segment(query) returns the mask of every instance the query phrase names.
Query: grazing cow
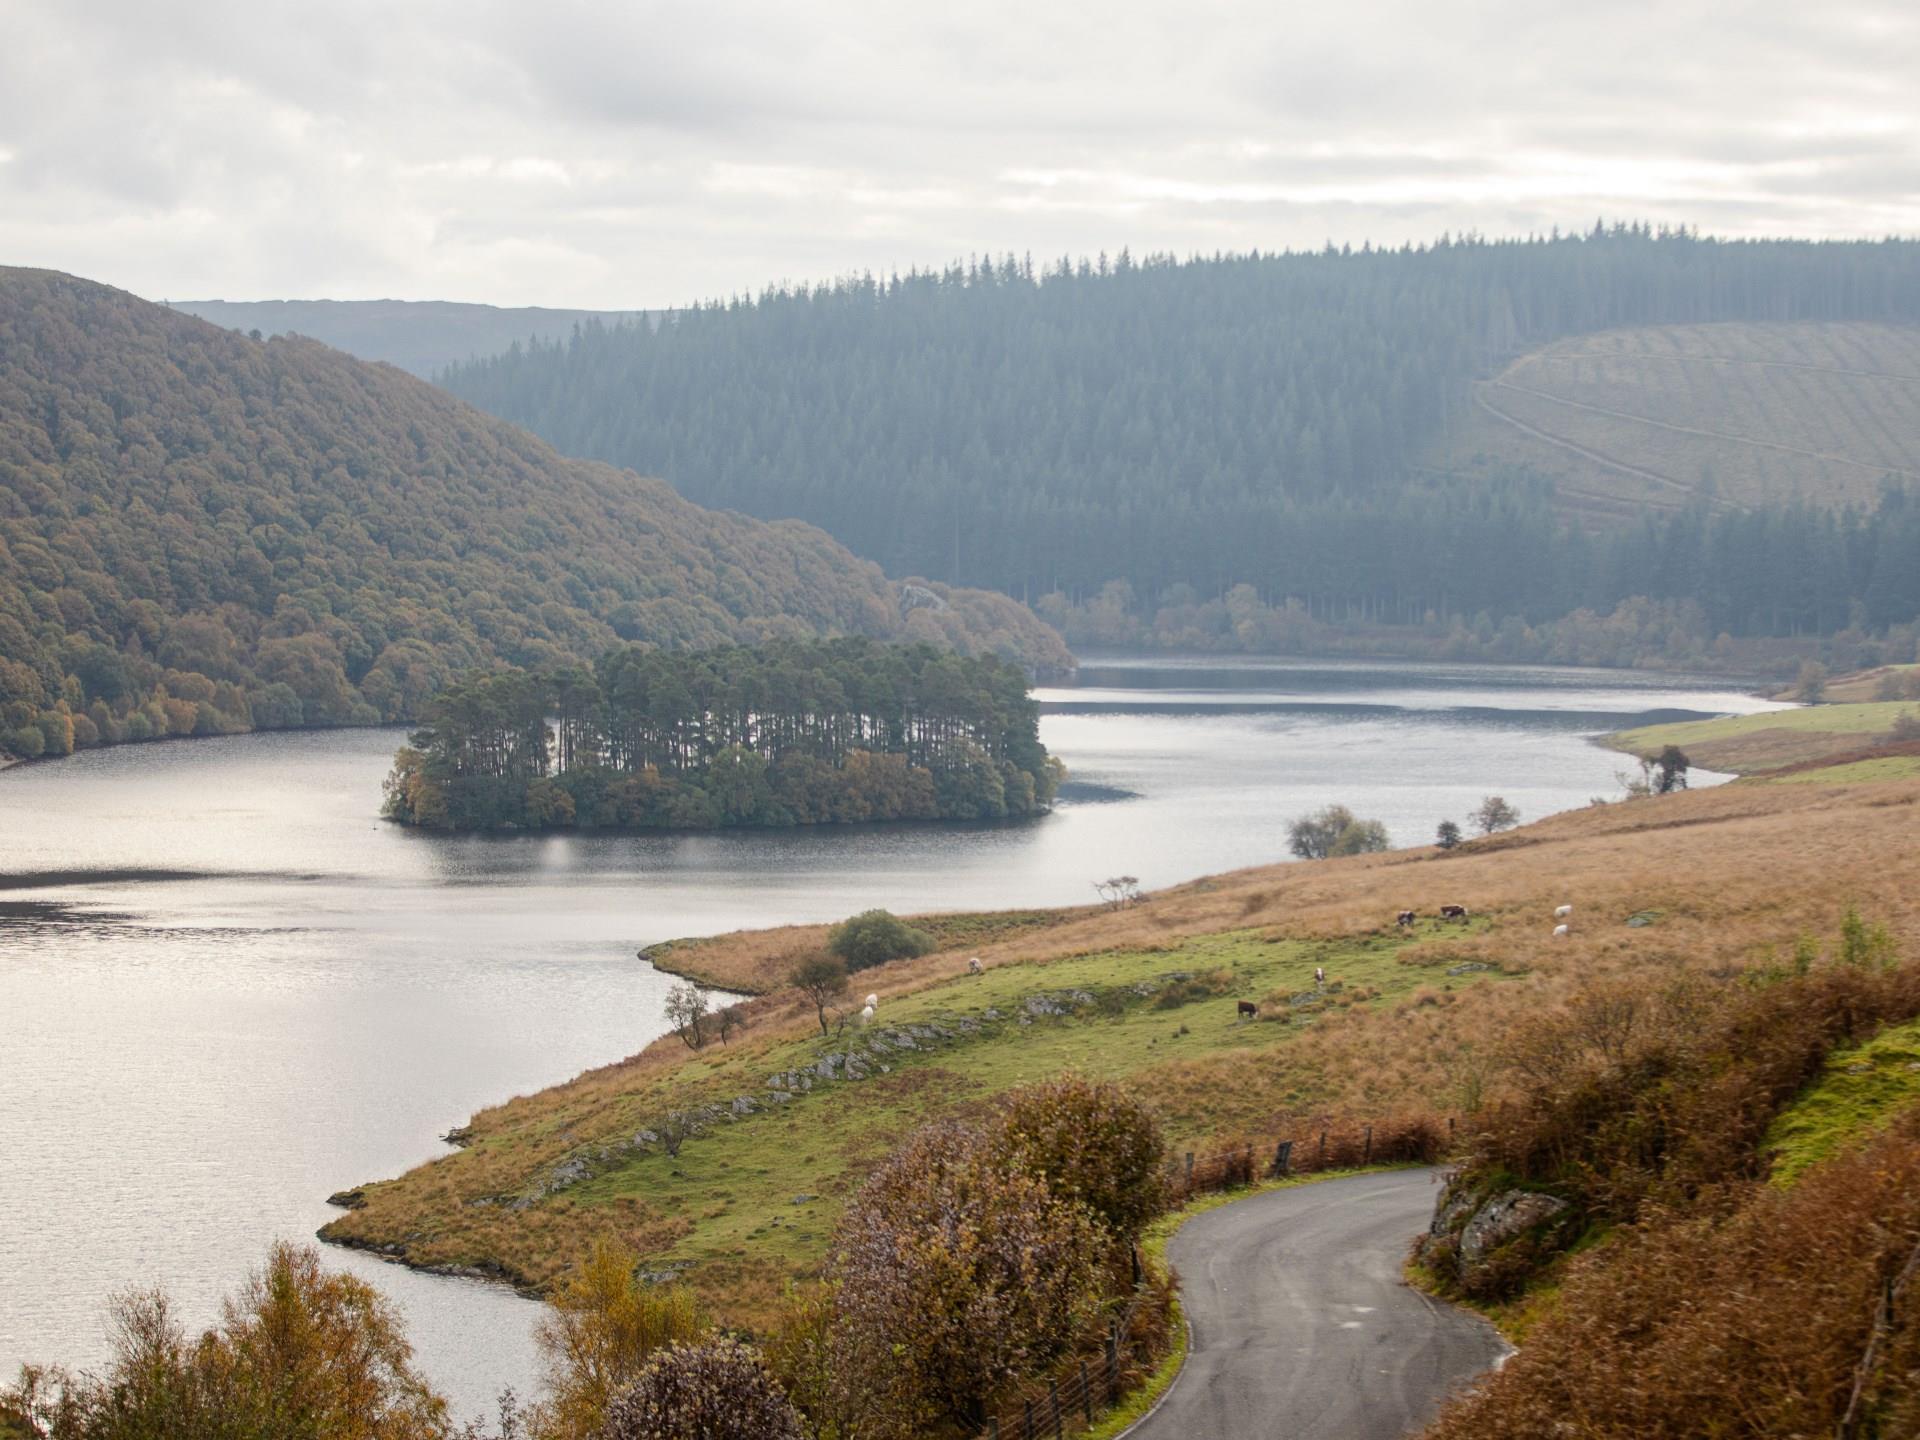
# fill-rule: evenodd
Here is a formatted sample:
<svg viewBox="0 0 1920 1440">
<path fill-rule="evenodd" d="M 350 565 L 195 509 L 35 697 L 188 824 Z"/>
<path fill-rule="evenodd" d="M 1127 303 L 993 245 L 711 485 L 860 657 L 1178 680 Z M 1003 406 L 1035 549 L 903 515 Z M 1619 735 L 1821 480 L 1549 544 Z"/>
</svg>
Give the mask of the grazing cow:
<svg viewBox="0 0 1920 1440">
<path fill-rule="evenodd" d="M 1416 912 L 1409 910 L 1404 910 L 1398 913 L 1396 920 L 1396 926 L 1403 928 L 1411 927 L 1416 921 Z"/>
<path fill-rule="evenodd" d="M 1442 919 L 1465 921 L 1468 917 L 1469 913 L 1466 907 L 1456 904 L 1451 904 L 1440 907 L 1439 913 Z"/>
<path fill-rule="evenodd" d="M 968 959 L 968 970 L 970 974 L 980 974 L 983 970 L 983 966 L 979 957 L 975 956 Z"/>
<path fill-rule="evenodd" d="M 1567 938 L 1570 932 L 1567 924 L 1563 923 L 1556 926 L 1552 932 L 1553 938 Z"/>
<path fill-rule="evenodd" d="M 1557 907 L 1554 911 L 1554 919 L 1563 921 L 1569 919 L 1573 912 L 1573 908 L 1571 904 L 1564 904 Z"/>
<path fill-rule="evenodd" d="M 1241 1000 L 1237 1002 L 1237 1016 L 1252 1018 L 1258 1016 L 1258 1007 L 1255 1002 Z"/>
</svg>

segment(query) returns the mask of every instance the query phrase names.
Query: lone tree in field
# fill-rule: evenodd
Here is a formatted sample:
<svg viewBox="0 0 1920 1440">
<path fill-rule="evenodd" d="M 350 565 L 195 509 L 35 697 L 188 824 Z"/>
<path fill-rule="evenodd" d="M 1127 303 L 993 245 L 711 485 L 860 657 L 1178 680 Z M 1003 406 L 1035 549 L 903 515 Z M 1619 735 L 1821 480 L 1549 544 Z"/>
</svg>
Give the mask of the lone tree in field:
<svg viewBox="0 0 1920 1440">
<path fill-rule="evenodd" d="M 665 1018 L 690 1049 L 698 1050 L 705 1044 L 706 1038 L 702 1023 L 709 1010 L 709 994 L 704 987 L 691 980 L 683 980 L 670 988 L 664 1002 Z"/>
<path fill-rule="evenodd" d="M 1469 817 L 1483 837 L 1519 825 L 1521 813 L 1501 796 L 1487 796 Z"/>
<path fill-rule="evenodd" d="M 790 974 L 790 982 L 814 1004 L 823 1035 L 829 1033 L 825 1010 L 846 994 L 849 984 L 847 968 L 843 961 L 833 955 L 816 955 L 801 961 Z"/>
<path fill-rule="evenodd" d="M 614 1399 L 598 1440 L 805 1440 L 806 1433 L 797 1410 L 767 1369 L 758 1352 L 732 1338 L 718 1337 L 694 1345 L 671 1344 L 656 1354 L 636 1381 Z"/>
<path fill-rule="evenodd" d="M 1436 845 L 1443 850 L 1450 850 L 1458 846 L 1462 840 L 1462 831 L 1457 823 L 1449 819 L 1439 823 L 1436 833 Z"/>
<path fill-rule="evenodd" d="M 1345 806 L 1335 804 L 1294 820 L 1289 824 L 1289 848 L 1296 857 L 1309 860 L 1383 851 L 1389 848 L 1390 841 L 1383 824 L 1377 820 L 1360 820 Z"/>
<path fill-rule="evenodd" d="M 1094 887 L 1101 900 L 1111 908 L 1118 909 L 1139 900 L 1141 896 L 1138 877 L 1127 875 L 1119 875 L 1094 883 Z"/>
<path fill-rule="evenodd" d="M 831 929 L 827 944 L 830 951 L 841 959 L 849 971 L 858 971 L 897 959 L 929 954 L 935 943 L 930 935 L 907 924 L 885 909 L 873 909 L 852 917 Z"/>
</svg>

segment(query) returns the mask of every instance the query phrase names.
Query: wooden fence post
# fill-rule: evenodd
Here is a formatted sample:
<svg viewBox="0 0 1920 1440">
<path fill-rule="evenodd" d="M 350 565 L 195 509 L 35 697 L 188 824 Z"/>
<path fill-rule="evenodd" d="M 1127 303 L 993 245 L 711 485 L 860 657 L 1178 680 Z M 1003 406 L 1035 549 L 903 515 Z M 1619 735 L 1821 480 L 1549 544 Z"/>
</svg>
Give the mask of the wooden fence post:
<svg viewBox="0 0 1920 1440">
<path fill-rule="evenodd" d="M 1023 1403 L 1023 1425 L 1022 1440 L 1031 1440 L 1034 1435 L 1033 1414 L 1033 1402 L 1029 1399 Z"/>
<path fill-rule="evenodd" d="M 1363 1167 L 1371 1163 L 1373 1127 L 1369 1124 L 1365 1130 L 1365 1136 L 1363 1158 Z"/>
<path fill-rule="evenodd" d="M 1117 1388 L 1119 1372 L 1118 1352 L 1119 1324 L 1115 1321 L 1106 1340 L 1106 1359 L 1107 1375 L 1106 1379 L 1109 1395 Z"/>
<path fill-rule="evenodd" d="M 1194 1163 L 1194 1152 L 1185 1152 L 1185 1186 L 1187 1190 L 1191 1191 L 1193 1179 Z"/>
<path fill-rule="evenodd" d="M 1290 1160 L 1293 1141 L 1285 1140 L 1277 1143 L 1275 1156 L 1274 1171 L 1276 1177 L 1286 1177 L 1290 1172 Z"/>
<path fill-rule="evenodd" d="M 988 1434 L 989 1440 L 1000 1440 L 1000 1424 L 997 1416 L 989 1419 L 988 1426 Z"/>
<path fill-rule="evenodd" d="M 1049 1380 L 1049 1398 L 1055 1436 L 1055 1440 L 1063 1440 L 1063 1425 L 1057 1380 Z"/>
<path fill-rule="evenodd" d="M 1318 1168 L 1322 1169 L 1326 1168 L 1327 1152 L 1327 1132 L 1323 1127 L 1319 1139 L 1319 1161 Z"/>
<path fill-rule="evenodd" d="M 1085 1422 L 1088 1427 L 1092 1427 L 1094 1415 L 1094 1405 L 1086 1361 L 1083 1356 L 1079 1361 L 1079 1376 L 1083 1402 L 1083 1410 Z"/>
</svg>

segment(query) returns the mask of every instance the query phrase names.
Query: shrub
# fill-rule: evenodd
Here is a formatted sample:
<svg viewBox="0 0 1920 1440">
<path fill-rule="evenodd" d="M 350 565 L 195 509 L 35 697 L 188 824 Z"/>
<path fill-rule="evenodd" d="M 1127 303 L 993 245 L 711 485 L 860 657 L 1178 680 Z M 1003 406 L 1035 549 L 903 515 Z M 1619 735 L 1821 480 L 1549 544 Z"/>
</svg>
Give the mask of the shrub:
<svg viewBox="0 0 1920 1440">
<path fill-rule="evenodd" d="M 1895 717 L 1890 732 L 1890 739 L 1896 742 L 1920 741 L 1920 710 L 1904 710 Z"/>
<path fill-rule="evenodd" d="M 1850 915 L 1833 962 L 1808 969 L 1748 972 L 1730 979 L 1620 980 L 1593 985 L 1556 1010 L 1520 1017 L 1499 1046 L 1509 1094 L 1480 1115 L 1462 1178 L 1469 1189 L 1513 1185 L 1548 1191 L 1569 1201 L 1581 1222 L 1631 1223 L 1653 1207 L 1686 1207 L 1717 1191 L 1765 1177 L 1764 1136 L 1776 1114 L 1815 1075 L 1830 1050 L 1920 1013 L 1920 966 L 1892 966 L 1890 939 Z"/>
<path fill-rule="evenodd" d="M 1384 825 L 1377 820 L 1361 821 L 1345 806 L 1335 804 L 1294 820 L 1289 824 L 1289 849 L 1297 858 L 1310 860 L 1386 850 L 1390 844 Z"/>
<path fill-rule="evenodd" d="M 798 1413 L 755 1351 L 733 1339 L 720 1337 L 696 1345 L 672 1344 L 655 1355 L 637 1380 L 613 1401 L 599 1435 L 602 1440 L 806 1440 Z"/>
<path fill-rule="evenodd" d="M 623 1245 L 602 1239 L 556 1294 L 535 1329 L 551 1400 L 549 1440 L 588 1440 L 596 1435 L 614 1395 L 637 1378 L 656 1351 L 669 1344 L 694 1341 L 705 1328 L 693 1298 L 684 1288 L 648 1286 L 636 1277 L 637 1256 Z"/>
<path fill-rule="evenodd" d="M 885 909 L 874 909 L 859 914 L 834 927 L 829 934 L 828 949 L 842 960 L 849 971 L 858 971 L 901 958 L 910 958 L 932 952 L 936 942 L 925 932 L 910 926 Z"/>
<path fill-rule="evenodd" d="M 1751 1440 L 1774 1436 L 1846 1434 L 1841 1424 L 1886 1291 L 1920 1247 L 1920 1117 L 1914 1115 L 1863 1153 L 1820 1165 L 1794 1188 L 1746 1187 L 1730 1219 L 1664 1212 L 1572 1262 L 1553 1308 L 1510 1362 L 1444 1411 L 1428 1440 L 1518 1440 L 1553 1434 L 1667 1440 L 1706 1434 Z M 1910 1278 L 1877 1345 L 1878 1364 L 1865 1368 L 1858 1436 L 1920 1434 L 1920 1310 Z"/>
<path fill-rule="evenodd" d="M 101 1376 L 70 1377 L 55 1372 L 27 1371 L 20 1384 L 0 1392 L 0 1422 L 27 1436 L 75 1440 L 140 1440 L 148 1436 L 220 1440 L 431 1440 L 448 1434 L 445 1404 L 411 1368 L 411 1351 L 389 1302 L 358 1277 L 324 1271 L 314 1248 L 280 1244 L 271 1251 L 267 1263 L 223 1308 L 221 1324 L 191 1341 L 160 1292 L 134 1292 L 116 1301 L 112 1315 L 112 1358 Z"/>
<path fill-rule="evenodd" d="M 38 725 L 25 725 L 14 730 L 5 737 L 5 747 L 21 758 L 36 758 L 43 754 L 45 747 L 45 739 Z"/>
<path fill-rule="evenodd" d="M 1044 1179 L 997 1164 L 976 1132 L 946 1123 L 920 1131 L 867 1181 L 841 1220 L 828 1268 L 837 1289 L 830 1345 L 831 1404 L 850 1430 L 873 1438 L 918 1436 L 941 1421 L 979 1427 L 996 1391 L 1053 1363 L 1077 1339 L 1098 1308 L 1106 1237 L 1086 1207 L 1053 1194 Z"/>
<path fill-rule="evenodd" d="M 999 1162 L 1044 1178 L 1053 1194 L 1081 1202 L 1121 1239 L 1132 1239 L 1164 1206 L 1165 1141 L 1154 1115 L 1120 1085 L 1109 1081 L 1091 1081 L 1072 1074 L 1020 1088 L 1008 1095 L 989 1143 Z"/>
<path fill-rule="evenodd" d="M 1462 834 L 1460 826 L 1452 820 L 1443 820 L 1437 827 L 1435 844 L 1442 850 L 1450 850 L 1461 844 Z"/>
</svg>

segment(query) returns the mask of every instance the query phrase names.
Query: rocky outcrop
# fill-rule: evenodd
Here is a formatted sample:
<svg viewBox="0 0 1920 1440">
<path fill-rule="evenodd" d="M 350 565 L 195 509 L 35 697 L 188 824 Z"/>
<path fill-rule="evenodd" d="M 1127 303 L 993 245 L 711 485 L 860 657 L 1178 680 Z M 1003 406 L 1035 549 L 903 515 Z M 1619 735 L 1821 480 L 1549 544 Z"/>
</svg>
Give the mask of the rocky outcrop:
<svg viewBox="0 0 1920 1440">
<path fill-rule="evenodd" d="M 1514 1279 L 1563 1246 L 1569 1238 L 1573 1213 L 1567 1201 L 1543 1192 L 1511 1188 L 1490 1191 L 1470 1184 L 1457 1172 L 1442 1189 L 1429 1230 L 1415 1246 L 1416 1260 L 1469 1295 L 1486 1297 L 1504 1292 Z"/>
<path fill-rule="evenodd" d="M 1459 1246 L 1460 1263 L 1463 1271 L 1470 1272 L 1483 1265 L 1495 1251 L 1530 1232 L 1545 1226 L 1569 1208 L 1566 1201 L 1547 1194 L 1517 1190 L 1500 1191 L 1473 1211 L 1460 1233 Z"/>
</svg>

